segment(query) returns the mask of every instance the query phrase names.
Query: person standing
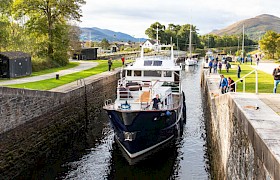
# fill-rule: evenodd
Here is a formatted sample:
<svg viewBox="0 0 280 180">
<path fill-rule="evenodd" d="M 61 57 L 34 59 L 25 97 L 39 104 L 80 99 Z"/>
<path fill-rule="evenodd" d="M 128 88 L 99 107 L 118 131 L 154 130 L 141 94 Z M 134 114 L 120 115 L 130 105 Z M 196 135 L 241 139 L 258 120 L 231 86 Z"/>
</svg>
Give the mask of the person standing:
<svg viewBox="0 0 280 180">
<path fill-rule="evenodd" d="M 159 96 L 160 95 L 156 94 L 156 97 L 152 99 L 153 104 L 153 108 L 154 110 L 158 110 L 159 109 L 159 105 L 161 102 L 159 98 Z"/>
<path fill-rule="evenodd" d="M 220 62 L 218 63 L 219 71 L 221 74 L 222 66 L 222 62 Z"/>
<path fill-rule="evenodd" d="M 210 74 L 212 69 L 213 63 L 213 62 L 214 61 L 210 60 L 209 65 L 208 63 Z"/>
<path fill-rule="evenodd" d="M 274 77 L 274 86 L 273 93 L 276 93 L 277 87 L 280 82 L 280 64 L 279 67 L 278 67 L 274 69 L 272 74 Z"/>
<path fill-rule="evenodd" d="M 239 64 L 238 63 L 237 72 L 237 77 L 240 78 L 241 68 Z"/>
<path fill-rule="evenodd" d="M 208 55 L 205 56 L 206 63 L 208 63 L 208 59 L 209 59 Z"/>
<path fill-rule="evenodd" d="M 227 78 L 226 79 L 222 73 L 221 76 L 220 74 L 221 79 L 220 83 L 219 88 L 221 88 L 221 92 L 222 94 L 226 93 L 226 91 L 228 87 L 228 83 Z"/>
<path fill-rule="evenodd" d="M 108 70 L 111 71 L 112 62 L 112 58 L 111 57 L 108 61 Z"/>
<path fill-rule="evenodd" d="M 122 56 L 121 61 L 122 59 L 122 64 L 124 67 L 125 60 L 124 56 Z"/>
<path fill-rule="evenodd" d="M 227 74 L 229 71 L 229 69 L 231 66 L 229 62 L 227 62 L 226 64 L 226 68 Z"/>
<path fill-rule="evenodd" d="M 214 73 L 218 73 L 217 72 L 218 63 L 217 60 L 215 60 L 213 66 Z"/>
<path fill-rule="evenodd" d="M 232 77 L 228 77 L 228 86 L 229 92 L 235 92 L 235 84 L 233 84 L 234 82 L 235 81 L 230 78 Z"/>
<path fill-rule="evenodd" d="M 260 59 L 261 58 L 257 57 L 256 62 L 257 66 L 258 66 Z"/>
</svg>

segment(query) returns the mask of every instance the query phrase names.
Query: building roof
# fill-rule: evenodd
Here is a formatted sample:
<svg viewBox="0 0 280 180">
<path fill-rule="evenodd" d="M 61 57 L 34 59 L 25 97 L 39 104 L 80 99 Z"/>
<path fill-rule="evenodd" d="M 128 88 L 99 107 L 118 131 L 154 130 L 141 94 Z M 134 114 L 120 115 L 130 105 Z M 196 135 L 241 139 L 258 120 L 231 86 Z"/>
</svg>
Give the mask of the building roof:
<svg viewBox="0 0 280 180">
<path fill-rule="evenodd" d="M 144 44 L 147 40 L 148 41 L 153 45 L 156 44 L 156 41 L 148 39 L 144 42 Z"/>
<path fill-rule="evenodd" d="M 8 58 L 11 59 L 24 58 L 31 57 L 30 54 L 19 51 L 11 51 L 7 52 L 0 52 L 0 56 L 3 56 Z"/>
</svg>

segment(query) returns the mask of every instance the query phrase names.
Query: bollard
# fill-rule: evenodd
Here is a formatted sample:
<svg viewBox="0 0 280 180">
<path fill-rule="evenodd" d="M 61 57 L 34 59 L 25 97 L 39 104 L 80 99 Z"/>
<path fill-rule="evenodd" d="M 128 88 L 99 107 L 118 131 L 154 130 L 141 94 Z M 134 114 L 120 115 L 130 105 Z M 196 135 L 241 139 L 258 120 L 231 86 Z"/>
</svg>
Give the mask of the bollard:
<svg viewBox="0 0 280 180">
<path fill-rule="evenodd" d="M 59 74 L 56 74 L 56 80 L 59 80 Z"/>
</svg>

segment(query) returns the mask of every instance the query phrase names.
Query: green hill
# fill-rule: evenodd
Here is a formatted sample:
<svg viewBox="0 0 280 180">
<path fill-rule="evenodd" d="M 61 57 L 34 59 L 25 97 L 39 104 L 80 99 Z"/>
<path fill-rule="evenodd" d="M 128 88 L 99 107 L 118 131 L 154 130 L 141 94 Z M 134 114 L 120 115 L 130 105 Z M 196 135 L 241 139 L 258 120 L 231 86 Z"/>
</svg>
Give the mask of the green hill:
<svg viewBox="0 0 280 180">
<path fill-rule="evenodd" d="M 259 37 L 266 33 L 266 31 L 271 30 L 276 31 L 274 32 L 280 33 L 280 25 L 279 27 L 280 22 L 280 18 L 272 15 L 264 14 L 255 17 L 237 22 L 227 27 L 220 30 L 215 30 L 210 33 L 211 34 L 222 35 L 229 34 L 227 35 L 237 34 L 241 34 L 243 25 L 244 24 L 245 29 L 245 33 L 250 39 L 254 40 L 258 40 Z"/>
</svg>

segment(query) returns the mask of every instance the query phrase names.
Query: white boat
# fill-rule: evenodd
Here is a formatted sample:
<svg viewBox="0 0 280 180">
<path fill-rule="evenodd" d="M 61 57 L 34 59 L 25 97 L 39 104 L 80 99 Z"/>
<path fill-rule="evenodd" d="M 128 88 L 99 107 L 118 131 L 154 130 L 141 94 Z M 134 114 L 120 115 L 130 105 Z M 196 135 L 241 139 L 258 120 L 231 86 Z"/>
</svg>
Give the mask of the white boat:
<svg viewBox="0 0 280 180">
<path fill-rule="evenodd" d="M 141 57 L 137 59 L 132 65 L 123 68 L 125 76 L 118 81 L 117 93 L 117 97 L 114 101 L 110 100 L 106 101 L 103 109 L 107 111 L 111 124 L 114 130 L 116 141 L 125 154 L 126 158 L 134 159 L 145 154 L 147 154 L 168 142 L 175 137 L 186 118 L 186 111 L 184 94 L 181 87 L 181 74 L 182 68 L 175 63 L 173 52 L 173 46 L 169 45 L 156 45 L 160 47 L 167 47 L 171 48 L 171 57 L 159 56 L 150 56 L 144 57 L 144 49 L 142 46 Z M 158 94 L 161 102 L 157 107 L 153 103 L 153 98 Z"/>
<path fill-rule="evenodd" d="M 186 66 L 190 66 L 197 65 L 198 63 L 198 59 L 192 56 L 192 25 L 190 25 L 190 29 L 189 44 L 189 53 L 190 51 L 189 57 L 185 60 L 185 64 Z"/>
<path fill-rule="evenodd" d="M 187 58 L 185 61 L 185 65 L 190 66 L 197 65 L 198 64 L 198 60 L 194 58 Z"/>
</svg>

